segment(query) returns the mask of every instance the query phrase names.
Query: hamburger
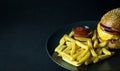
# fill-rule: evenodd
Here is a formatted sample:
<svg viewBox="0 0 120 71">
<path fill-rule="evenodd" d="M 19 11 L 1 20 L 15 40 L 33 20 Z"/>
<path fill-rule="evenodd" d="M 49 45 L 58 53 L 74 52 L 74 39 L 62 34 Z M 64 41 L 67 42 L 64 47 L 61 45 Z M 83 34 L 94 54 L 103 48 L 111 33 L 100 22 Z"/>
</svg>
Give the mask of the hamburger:
<svg viewBox="0 0 120 71">
<path fill-rule="evenodd" d="M 100 41 L 106 41 L 109 43 L 107 44 L 109 48 L 114 49 L 120 49 L 120 8 L 116 8 L 114 9 L 113 9 L 104 14 L 101 19 L 97 26 L 98 37 Z"/>
</svg>

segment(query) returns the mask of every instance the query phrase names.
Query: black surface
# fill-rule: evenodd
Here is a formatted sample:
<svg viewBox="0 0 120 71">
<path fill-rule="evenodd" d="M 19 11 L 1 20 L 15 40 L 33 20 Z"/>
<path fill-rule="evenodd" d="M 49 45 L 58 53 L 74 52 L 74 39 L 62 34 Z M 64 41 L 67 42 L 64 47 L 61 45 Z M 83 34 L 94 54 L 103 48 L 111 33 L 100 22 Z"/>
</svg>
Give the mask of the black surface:
<svg viewBox="0 0 120 71">
<path fill-rule="evenodd" d="M 0 71 L 67 71 L 67 70 L 59 66 L 50 59 L 47 54 L 45 48 L 45 43 L 50 34 L 59 28 L 69 24 L 71 24 L 78 21 L 99 20 L 104 13 L 114 8 L 119 7 L 120 7 L 120 3 L 119 0 L 97 0 L 93 1 L 89 0 L 80 0 L 72 1 L 74 0 L 68 1 L 57 1 L 59 0 L 54 1 L 50 0 L 46 1 L 47 0 L 42 1 L 38 0 L 13 0 L 5 1 L 7 0 L 2 0 L 0 3 Z"/>
</svg>

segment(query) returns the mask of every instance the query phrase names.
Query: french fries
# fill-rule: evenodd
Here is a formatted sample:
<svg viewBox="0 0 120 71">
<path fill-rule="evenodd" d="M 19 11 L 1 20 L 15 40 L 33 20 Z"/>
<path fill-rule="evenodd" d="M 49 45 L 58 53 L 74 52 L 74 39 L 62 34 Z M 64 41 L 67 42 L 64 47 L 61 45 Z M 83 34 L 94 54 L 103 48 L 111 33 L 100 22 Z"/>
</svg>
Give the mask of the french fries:
<svg viewBox="0 0 120 71">
<path fill-rule="evenodd" d="M 90 56 L 90 52 L 86 52 L 88 53 L 82 58 L 78 61 L 78 63 L 83 64 Z"/>
<path fill-rule="evenodd" d="M 87 41 L 88 43 L 89 48 L 91 53 L 93 57 L 96 57 L 97 55 L 95 51 L 92 47 L 93 47 L 91 39 Z"/>
<path fill-rule="evenodd" d="M 68 36 L 71 37 L 75 34 L 73 33 L 75 32 L 71 31 Z"/>
<path fill-rule="evenodd" d="M 96 30 L 94 30 L 92 38 L 93 42 L 97 37 L 97 35 Z"/>
<path fill-rule="evenodd" d="M 95 29 L 91 38 L 89 37 L 90 38 L 84 37 L 73 37 L 74 33 L 72 30 L 67 36 L 67 34 L 63 35 L 64 36 L 60 39 L 59 44 L 55 49 L 55 52 L 59 53 L 58 54 L 58 56 L 62 57 L 63 60 L 75 66 L 79 66 L 84 64 L 85 65 L 91 64 L 92 63 L 96 63 L 100 61 L 108 58 L 112 56 L 114 53 L 109 51 L 106 47 L 107 43 L 106 41 L 102 42 L 99 42 L 98 38 L 97 37 L 97 33 Z"/>
<path fill-rule="evenodd" d="M 86 50 L 84 50 L 83 49 L 82 54 L 79 55 L 76 60 L 78 61 L 84 57 L 86 55 L 88 55 L 86 54 L 90 51 Z"/>
</svg>

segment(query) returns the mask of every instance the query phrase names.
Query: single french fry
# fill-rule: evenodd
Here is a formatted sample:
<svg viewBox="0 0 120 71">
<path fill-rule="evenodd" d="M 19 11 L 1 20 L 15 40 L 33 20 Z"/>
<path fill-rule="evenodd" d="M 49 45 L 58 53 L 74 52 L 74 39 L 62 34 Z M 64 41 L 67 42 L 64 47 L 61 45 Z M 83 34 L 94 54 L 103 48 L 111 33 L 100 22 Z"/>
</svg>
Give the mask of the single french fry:
<svg viewBox="0 0 120 71">
<path fill-rule="evenodd" d="M 88 40 L 87 41 L 88 45 L 91 49 L 93 47 L 91 39 L 90 39 Z"/>
<path fill-rule="evenodd" d="M 101 55 L 98 57 L 102 60 L 106 59 L 112 56 L 110 55 Z"/>
<path fill-rule="evenodd" d="M 59 44 L 62 45 L 65 43 L 65 37 L 64 39 L 65 35 L 60 39 Z"/>
<path fill-rule="evenodd" d="M 75 34 L 73 33 L 75 32 L 71 31 L 68 36 L 71 37 Z"/>
<path fill-rule="evenodd" d="M 106 41 L 100 43 L 99 42 L 98 47 L 104 47 L 108 44 L 107 43 Z"/>
<path fill-rule="evenodd" d="M 90 39 L 91 38 L 79 37 L 73 37 L 77 40 L 82 41 L 86 41 Z"/>
<path fill-rule="evenodd" d="M 75 42 L 72 42 L 72 45 L 71 54 L 72 56 L 75 52 L 76 48 Z"/>
<path fill-rule="evenodd" d="M 98 40 L 96 38 L 94 41 L 93 47 L 96 48 L 98 47 Z"/>
<path fill-rule="evenodd" d="M 95 57 L 93 61 L 93 63 L 97 63 L 99 61 L 99 57 Z"/>
<path fill-rule="evenodd" d="M 67 35 L 64 36 L 64 37 L 66 41 L 70 41 L 71 42 L 75 41 L 75 40 Z"/>
<path fill-rule="evenodd" d="M 59 45 L 55 48 L 55 52 L 59 52 L 58 53 L 62 51 L 66 48 L 66 45 Z"/>
<path fill-rule="evenodd" d="M 75 43 L 80 47 L 86 49 L 88 49 L 88 46 L 79 41 L 76 40 Z"/>
<path fill-rule="evenodd" d="M 95 49 L 90 49 L 90 51 L 93 57 L 97 57 L 97 55 L 95 51 L 93 50 Z"/>
<path fill-rule="evenodd" d="M 92 38 L 93 41 L 96 40 L 97 37 L 96 30 L 94 30 Z"/>
<path fill-rule="evenodd" d="M 103 53 L 106 55 L 111 55 L 111 52 L 105 48 L 102 48 Z"/>
</svg>

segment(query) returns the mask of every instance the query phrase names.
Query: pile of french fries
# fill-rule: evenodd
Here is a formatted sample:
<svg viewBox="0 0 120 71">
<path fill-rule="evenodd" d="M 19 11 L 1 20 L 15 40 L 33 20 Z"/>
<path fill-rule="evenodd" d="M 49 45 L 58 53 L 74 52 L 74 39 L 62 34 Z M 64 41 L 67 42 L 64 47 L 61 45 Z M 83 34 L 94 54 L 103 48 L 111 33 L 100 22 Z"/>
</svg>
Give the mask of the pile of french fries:
<svg viewBox="0 0 120 71">
<path fill-rule="evenodd" d="M 81 37 L 73 37 L 74 33 L 72 30 L 68 35 L 66 34 L 65 33 L 61 39 L 60 38 L 59 45 L 55 48 L 55 52 L 59 53 L 58 54 L 58 56 L 62 57 L 63 60 L 75 66 L 80 66 L 84 64 L 85 65 L 91 64 L 92 63 L 96 63 L 102 60 L 106 59 L 110 57 L 114 54 L 114 52 L 110 52 L 108 49 L 107 44 L 106 46 L 107 42 L 106 41 L 102 42 L 99 42 L 98 38 L 97 37 L 97 33 L 95 29 L 92 34 L 92 37 L 91 38 Z"/>
</svg>

